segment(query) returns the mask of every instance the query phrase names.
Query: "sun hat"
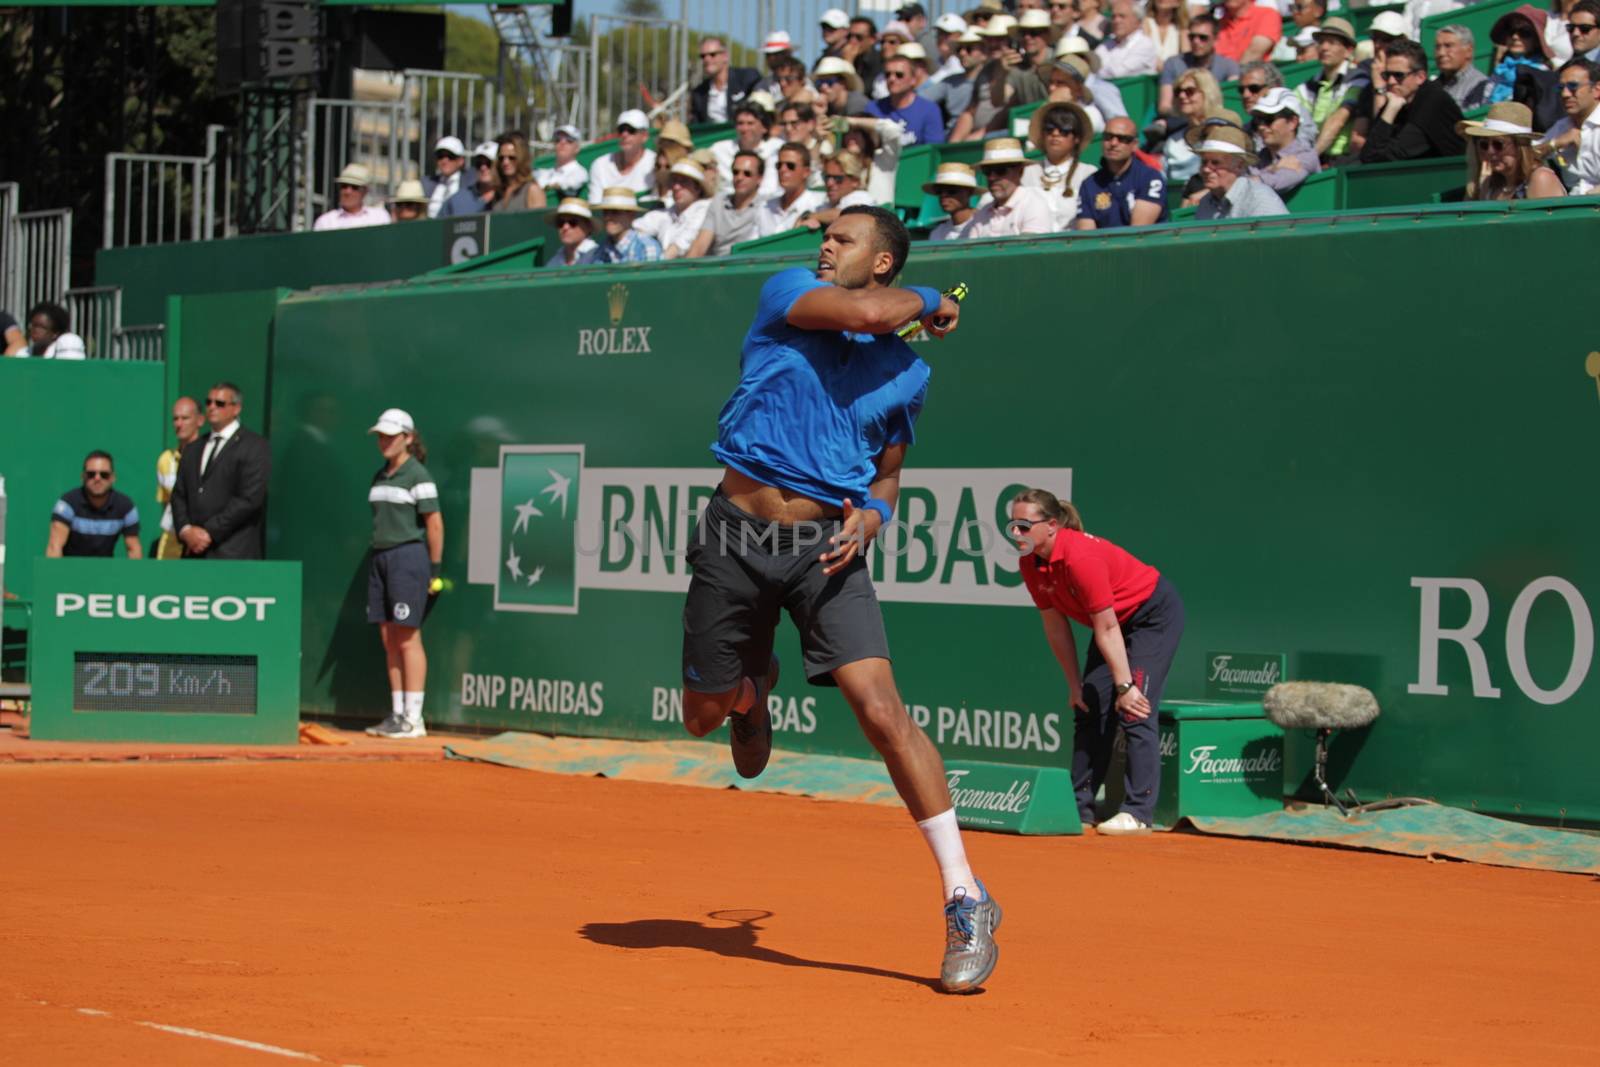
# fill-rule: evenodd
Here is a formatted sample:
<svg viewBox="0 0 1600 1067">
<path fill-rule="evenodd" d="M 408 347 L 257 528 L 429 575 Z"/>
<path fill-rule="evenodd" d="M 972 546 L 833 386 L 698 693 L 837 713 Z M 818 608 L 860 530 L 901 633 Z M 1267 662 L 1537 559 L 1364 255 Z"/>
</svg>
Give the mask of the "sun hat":
<svg viewBox="0 0 1600 1067">
<path fill-rule="evenodd" d="M 960 35 L 968 31 L 968 26 L 964 18 L 954 13 L 946 13 L 940 15 L 934 22 L 934 27 L 941 32 Z"/>
<path fill-rule="evenodd" d="M 1101 65 L 1101 58 L 1088 44 L 1083 38 L 1074 36 L 1064 38 L 1058 43 L 1055 54 L 1057 59 L 1075 55 L 1083 57 L 1089 68 L 1090 72 L 1098 72 Z"/>
<path fill-rule="evenodd" d="M 1198 152 L 1199 146 L 1211 133 L 1216 128 L 1230 126 L 1242 132 L 1244 131 L 1244 120 L 1235 112 L 1229 109 L 1222 109 L 1221 111 L 1210 113 L 1199 123 L 1191 124 L 1184 132 L 1185 143 Z"/>
<path fill-rule="evenodd" d="M 580 197 L 569 197 L 561 200 L 558 206 L 548 214 L 552 221 L 561 216 L 577 217 L 592 223 L 594 216 L 589 204 Z"/>
<path fill-rule="evenodd" d="M 840 8 L 830 8 L 823 12 L 819 21 L 822 26 L 832 29 L 847 29 L 850 23 L 849 15 Z"/>
<path fill-rule="evenodd" d="M 982 44 L 983 38 L 973 27 L 969 27 L 956 38 L 956 45 L 963 45 Z"/>
<path fill-rule="evenodd" d="M 983 157 L 977 164 L 978 169 L 1028 163 L 1021 140 L 1013 138 L 994 138 L 983 142 Z"/>
<path fill-rule="evenodd" d="M 708 181 L 705 171 L 699 164 L 689 159 L 684 159 L 674 164 L 669 170 L 669 174 L 686 177 L 695 181 L 704 195 L 709 196 L 714 195 L 715 185 Z"/>
<path fill-rule="evenodd" d="M 365 188 L 371 184 L 371 174 L 369 169 L 362 164 L 352 163 L 345 166 L 338 175 L 335 184 L 355 186 Z"/>
<path fill-rule="evenodd" d="M 792 42 L 786 30 L 774 30 L 766 35 L 761 49 L 764 54 L 769 55 L 792 51 Z"/>
<path fill-rule="evenodd" d="M 685 124 L 679 120 L 674 119 L 666 121 L 655 136 L 658 145 L 664 142 L 680 145 L 687 149 L 693 150 L 694 144 L 690 132 Z"/>
<path fill-rule="evenodd" d="M 1009 37 L 1016 26 L 1016 20 L 1012 15 L 1000 13 L 992 16 L 987 23 L 976 31 L 980 36 L 989 37 Z"/>
<path fill-rule="evenodd" d="M 1336 17 L 1330 17 L 1314 30 L 1313 37 L 1330 36 L 1343 40 L 1347 45 L 1354 47 L 1358 40 L 1353 26 L 1347 19 Z"/>
<path fill-rule="evenodd" d="M 559 139 L 564 137 L 571 140 L 581 143 L 583 139 L 580 130 L 574 125 L 568 124 L 564 124 L 556 127 L 553 134 L 554 138 Z"/>
<path fill-rule="evenodd" d="M 945 162 L 940 163 L 932 180 L 921 186 L 925 194 L 936 195 L 939 187 L 955 187 L 977 189 L 978 183 L 973 168 L 967 164 L 956 162 Z"/>
<path fill-rule="evenodd" d="M 1207 127 L 1205 139 L 1195 146 L 1195 152 L 1200 155 L 1212 153 L 1240 156 L 1244 159 L 1247 165 L 1254 165 L 1258 160 L 1253 148 L 1253 140 L 1250 134 L 1235 126 L 1218 124 Z"/>
<path fill-rule="evenodd" d="M 440 138 L 433 147 L 435 152 L 444 151 L 458 157 L 465 157 L 466 151 L 463 142 L 457 137 L 448 135 Z"/>
<path fill-rule="evenodd" d="M 1515 18 L 1524 18 L 1532 25 L 1535 41 L 1543 57 L 1548 61 L 1552 58 L 1544 36 L 1548 16 L 1548 12 L 1525 3 L 1496 20 L 1490 32 L 1491 42 L 1497 45 L 1507 44 Z"/>
<path fill-rule="evenodd" d="M 842 79 L 849 91 L 862 92 L 862 80 L 852 64 L 840 57 L 828 56 L 819 60 L 813 69 L 812 74 L 813 81 L 830 77 Z"/>
<path fill-rule="evenodd" d="M 1506 137 L 1531 141 L 1540 135 L 1532 127 L 1533 113 L 1525 104 L 1509 101 L 1492 105 L 1483 120 L 1471 121 L 1464 120 L 1456 124 L 1456 133 L 1469 137 Z"/>
<path fill-rule="evenodd" d="M 403 409 L 391 408 L 383 411 L 376 422 L 367 432 L 394 435 L 405 432 L 415 432 L 415 426 L 412 417 Z"/>
<path fill-rule="evenodd" d="M 1050 29 L 1052 25 L 1050 13 L 1040 9 L 1030 9 L 1023 12 L 1017 17 L 1016 28 L 1020 30 L 1035 29 Z"/>
<path fill-rule="evenodd" d="M 407 179 L 400 183 L 396 192 L 391 198 L 391 202 L 397 204 L 420 204 L 425 205 L 430 203 L 430 197 L 425 193 L 421 182 L 416 179 Z"/>
<path fill-rule="evenodd" d="M 1058 70 L 1068 74 L 1081 84 L 1085 102 L 1093 102 L 1085 81 L 1091 73 L 1090 65 L 1084 56 L 1075 54 L 1059 58 L 1038 68 L 1040 76 L 1047 79 L 1052 70 Z"/>
<path fill-rule="evenodd" d="M 1386 10 L 1376 16 L 1369 25 L 1369 35 L 1379 33 L 1395 38 L 1408 38 L 1410 33 L 1410 26 L 1405 16 L 1393 10 Z"/>
<path fill-rule="evenodd" d="M 643 209 L 638 202 L 637 195 L 634 190 L 628 187 L 615 186 L 604 188 L 601 200 L 590 204 L 593 209 L 601 211 L 621 211 L 642 212 Z"/>
<path fill-rule="evenodd" d="M 1029 140 L 1042 151 L 1044 134 L 1043 127 L 1048 117 L 1066 112 L 1072 113 L 1076 122 L 1080 144 L 1085 143 L 1094 136 L 1093 125 L 1087 112 L 1076 103 L 1068 102 L 1046 103 L 1034 112 L 1029 125 Z"/>
<path fill-rule="evenodd" d="M 902 58 L 915 63 L 921 63 L 925 69 L 931 72 L 933 68 L 933 64 L 928 54 L 921 44 L 915 41 L 911 41 L 899 47 L 894 58 Z"/>
<path fill-rule="evenodd" d="M 896 19 L 890 21 L 878 34 L 880 40 L 887 36 L 896 36 L 907 42 L 916 38 L 908 26 L 904 21 Z"/>
</svg>

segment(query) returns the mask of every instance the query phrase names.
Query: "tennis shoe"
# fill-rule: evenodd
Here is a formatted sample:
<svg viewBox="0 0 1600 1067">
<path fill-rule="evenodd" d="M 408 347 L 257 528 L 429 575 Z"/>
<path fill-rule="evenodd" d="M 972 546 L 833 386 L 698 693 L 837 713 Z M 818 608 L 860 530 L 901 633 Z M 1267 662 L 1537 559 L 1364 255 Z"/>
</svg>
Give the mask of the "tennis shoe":
<svg viewBox="0 0 1600 1067">
<path fill-rule="evenodd" d="M 1120 812 L 1098 824 L 1096 829 L 1099 834 L 1110 836 L 1128 836 L 1148 833 L 1152 830 L 1150 824 L 1143 822 L 1129 812 Z"/>
<path fill-rule="evenodd" d="M 384 736 L 386 732 L 395 728 L 402 720 L 399 715 L 392 713 L 379 723 L 366 727 L 364 732 L 371 736 Z"/>
<path fill-rule="evenodd" d="M 729 719 L 731 752 L 736 771 L 744 778 L 754 778 L 763 773 L 771 755 L 773 728 L 767 700 L 779 677 L 780 666 L 777 656 L 773 654 L 765 679 L 756 685 L 756 700 L 747 712 L 730 714 Z"/>
<path fill-rule="evenodd" d="M 979 881 L 979 889 L 983 894 L 982 899 L 972 899 L 961 886 L 945 905 L 946 945 L 941 969 L 940 986 L 947 993 L 965 993 L 975 991 L 990 977 L 998 961 L 998 946 L 994 937 L 1002 918 L 1000 907 Z"/>
<path fill-rule="evenodd" d="M 375 729 L 374 736 L 392 739 L 408 739 L 423 738 L 428 735 L 424 725 L 420 720 L 392 719 L 385 722 Z"/>
</svg>

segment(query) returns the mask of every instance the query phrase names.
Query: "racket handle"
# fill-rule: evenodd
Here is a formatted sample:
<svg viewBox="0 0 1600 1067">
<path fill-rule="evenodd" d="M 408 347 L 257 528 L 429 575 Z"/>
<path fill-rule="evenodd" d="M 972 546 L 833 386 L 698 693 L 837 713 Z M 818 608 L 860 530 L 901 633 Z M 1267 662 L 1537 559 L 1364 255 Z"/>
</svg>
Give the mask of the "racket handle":
<svg viewBox="0 0 1600 1067">
<path fill-rule="evenodd" d="M 961 281 L 954 286 L 943 291 L 943 295 L 953 300 L 959 304 L 966 298 L 970 291 L 968 284 Z M 906 324 L 896 331 L 898 336 L 903 339 L 909 340 L 924 330 L 921 320 L 915 320 Z"/>
</svg>

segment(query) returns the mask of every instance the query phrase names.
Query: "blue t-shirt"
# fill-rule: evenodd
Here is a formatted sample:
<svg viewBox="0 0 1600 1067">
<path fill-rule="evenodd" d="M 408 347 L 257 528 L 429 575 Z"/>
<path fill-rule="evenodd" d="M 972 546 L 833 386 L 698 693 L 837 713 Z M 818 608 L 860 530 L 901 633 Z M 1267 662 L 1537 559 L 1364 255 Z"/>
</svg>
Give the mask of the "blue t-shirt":
<svg viewBox="0 0 1600 1067">
<path fill-rule="evenodd" d="M 1161 205 L 1157 222 L 1170 221 L 1166 183 L 1161 173 L 1134 156 L 1127 171 L 1120 177 L 1115 177 L 1103 166 L 1085 179 L 1079 190 L 1079 217 L 1093 219 L 1097 228 L 1104 229 L 1130 226 L 1134 204 L 1140 200 Z"/>
<path fill-rule="evenodd" d="M 916 144 L 944 143 L 945 139 L 943 116 L 938 104 L 919 95 L 914 95 L 911 103 L 903 109 L 891 108 L 887 97 L 870 103 L 866 110 L 866 115 L 893 120 L 914 136 Z"/>
<path fill-rule="evenodd" d="M 763 285 L 756 314 L 742 346 L 741 380 L 719 416 L 718 439 L 711 449 L 719 461 L 756 480 L 837 506 L 847 497 L 859 506 L 867 497 L 876 472 L 876 458 L 887 445 L 913 442 L 915 421 L 923 405 L 931 369 L 896 334 L 872 335 L 833 330 L 806 330 L 787 324 L 787 313 L 804 293 L 830 285 L 805 267 L 795 267 L 776 274 Z"/>
<path fill-rule="evenodd" d="M 113 556 L 117 541 L 129 536 L 138 537 L 140 518 L 134 502 L 126 495 L 114 489 L 110 490 L 103 505 L 97 509 L 90 502 L 81 486 L 68 491 L 59 498 L 52 511 L 52 520 L 68 526 L 70 532 L 63 550 L 64 556 Z"/>
</svg>

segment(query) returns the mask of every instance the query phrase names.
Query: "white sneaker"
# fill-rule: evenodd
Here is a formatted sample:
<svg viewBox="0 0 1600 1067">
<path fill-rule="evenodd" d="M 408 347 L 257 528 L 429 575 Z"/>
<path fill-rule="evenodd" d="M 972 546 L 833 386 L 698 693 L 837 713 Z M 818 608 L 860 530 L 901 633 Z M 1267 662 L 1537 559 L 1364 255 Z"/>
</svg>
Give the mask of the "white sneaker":
<svg viewBox="0 0 1600 1067">
<path fill-rule="evenodd" d="M 371 736 L 386 736 L 386 732 L 398 728 L 401 721 L 399 716 L 392 713 L 379 723 L 366 727 L 364 732 Z"/>
<path fill-rule="evenodd" d="M 414 721 L 399 719 L 397 720 L 387 720 L 371 731 L 375 736 L 393 739 L 406 739 L 423 738 L 427 736 L 426 728 L 420 720 Z"/>
<path fill-rule="evenodd" d="M 1121 812 L 1103 821 L 1097 825 L 1096 830 L 1099 834 L 1113 836 L 1133 835 L 1149 833 L 1151 829 L 1150 825 L 1139 820 L 1128 812 Z"/>
</svg>

